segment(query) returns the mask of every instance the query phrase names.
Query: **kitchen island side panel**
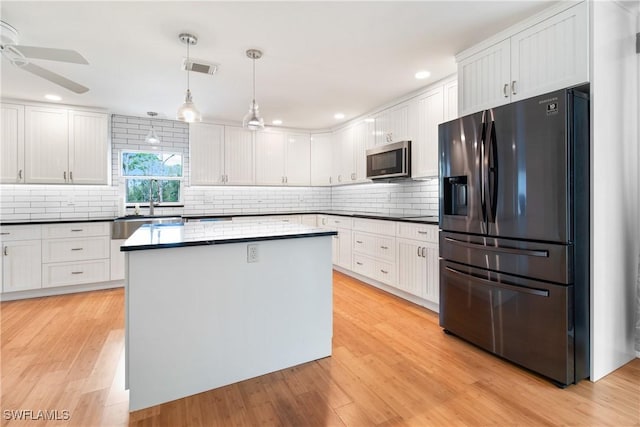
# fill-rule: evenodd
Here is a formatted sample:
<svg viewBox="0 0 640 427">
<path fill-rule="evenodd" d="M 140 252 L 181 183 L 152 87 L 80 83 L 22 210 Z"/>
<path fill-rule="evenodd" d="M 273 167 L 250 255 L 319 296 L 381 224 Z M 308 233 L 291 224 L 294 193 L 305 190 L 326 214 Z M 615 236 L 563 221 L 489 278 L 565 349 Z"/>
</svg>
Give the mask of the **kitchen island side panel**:
<svg viewBox="0 0 640 427">
<path fill-rule="evenodd" d="M 128 252 L 127 304 L 128 382 L 130 393 L 130 410 L 134 411 L 331 355 L 332 323 L 332 293 L 331 236 L 315 237 L 134 251 Z M 258 246 L 258 262 L 247 263 L 248 244 Z"/>
</svg>

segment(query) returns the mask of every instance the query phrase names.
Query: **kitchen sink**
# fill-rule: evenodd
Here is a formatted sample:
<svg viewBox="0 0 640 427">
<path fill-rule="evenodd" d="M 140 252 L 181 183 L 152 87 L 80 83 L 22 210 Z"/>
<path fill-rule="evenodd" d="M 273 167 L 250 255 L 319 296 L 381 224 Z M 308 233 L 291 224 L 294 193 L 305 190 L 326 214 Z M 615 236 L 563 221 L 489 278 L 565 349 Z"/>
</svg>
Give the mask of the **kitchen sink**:
<svg viewBox="0 0 640 427">
<path fill-rule="evenodd" d="M 178 216 L 139 216 L 129 216 L 116 218 L 112 224 L 111 236 L 112 240 L 119 239 L 127 239 L 140 227 L 145 224 L 181 224 L 184 222 L 182 217 Z"/>
</svg>

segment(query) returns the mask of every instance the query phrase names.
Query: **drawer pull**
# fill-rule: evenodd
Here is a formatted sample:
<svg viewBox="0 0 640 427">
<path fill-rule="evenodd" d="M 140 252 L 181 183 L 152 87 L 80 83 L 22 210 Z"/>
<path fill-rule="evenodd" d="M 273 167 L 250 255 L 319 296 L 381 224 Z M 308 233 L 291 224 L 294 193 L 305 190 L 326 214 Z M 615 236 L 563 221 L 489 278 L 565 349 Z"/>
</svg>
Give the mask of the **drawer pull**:
<svg viewBox="0 0 640 427">
<path fill-rule="evenodd" d="M 426 231 L 422 231 L 418 230 L 417 232 L 420 234 L 421 234 L 425 235 L 429 233 Z"/>
<path fill-rule="evenodd" d="M 379 270 L 384 274 L 388 274 L 388 271 L 386 271 L 382 269 Z"/>
<path fill-rule="evenodd" d="M 0 232 L 0 235 L 10 235 L 10 232 Z"/>
<path fill-rule="evenodd" d="M 83 271 L 74 271 L 70 273 L 73 275 L 83 274 Z"/>
<path fill-rule="evenodd" d="M 385 250 L 390 249 L 386 246 L 380 246 L 380 248 Z"/>
<path fill-rule="evenodd" d="M 73 248 L 70 250 L 75 251 L 80 251 L 84 249 L 82 248 Z"/>
<path fill-rule="evenodd" d="M 360 244 L 364 243 L 361 241 L 356 241 L 356 243 Z"/>
<path fill-rule="evenodd" d="M 71 232 L 81 232 L 84 230 L 82 229 L 71 229 Z"/>
<path fill-rule="evenodd" d="M 356 262 L 356 264 L 362 266 L 363 264 L 364 263 L 358 262 Z"/>
</svg>

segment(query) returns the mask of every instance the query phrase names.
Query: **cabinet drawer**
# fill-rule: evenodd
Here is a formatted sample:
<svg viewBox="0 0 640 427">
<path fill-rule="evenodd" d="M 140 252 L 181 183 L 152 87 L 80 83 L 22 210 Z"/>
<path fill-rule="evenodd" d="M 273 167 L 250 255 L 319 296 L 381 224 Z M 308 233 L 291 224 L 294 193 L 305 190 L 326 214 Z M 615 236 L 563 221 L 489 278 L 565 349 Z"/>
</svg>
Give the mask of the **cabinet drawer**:
<svg viewBox="0 0 640 427">
<path fill-rule="evenodd" d="M 353 271 L 364 276 L 374 278 L 375 261 L 373 259 L 360 254 L 353 253 Z"/>
<path fill-rule="evenodd" d="M 76 223 L 54 224 L 43 225 L 42 238 L 66 238 L 75 237 L 98 236 L 110 236 L 110 222 L 98 222 L 94 223 Z"/>
<path fill-rule="evenodd" d="M 353 245 L 353 250 L 377 258 L 381 258 L 390 261 L 395 261 L 395 238 L 360 232 L 354 232 Z"/>
<path fill-rule="evenodd" d="M 327 216 L 327 223 L 326 225 L 332 228 L 336 228 L 351 229 L 353 228 L 352 218 L 339 216 Z"/>
<path fill-rule="evenodd" d="M 355 230 L 378 234 L 392 236 L 394 236 L 396 231 L 395 228 L 395 223 L 392 221 L 355 218 L 353 220 L 353 229 Z"/>
<path fill-rule="evenodd" d="M 374 263 L 374 278 L 382 282 L 390 285 L 395 286 L 396 282 L 396 273 L 395 264 L 383 261 L 376 259 Z"/>
<path fill-rule="evenodd" d="M 30 240 L 37 240 L 41 238 L 41 225 L 16 225 L 14 226 L 4 226 L 0 227 L 0 240 L 3 241 Z"/>
<path fill-rule="evenodd" d="M 43 262 L 55 262 L 78 261 L 94 259 L 109 258 L 110 254 L 110 241 L 109 237 L 92 237 L 88 238 L 62 239 L 54 239 L 44 240 L 42 244 L 42 250 Z"/>
<path fill-rule="evenodd" d="M 42 269 L 42 277 L 43 287 L 53 287 L 89 283 L 109 281 L 109 259 L 97 260 L 66 263 L 43 264 Z"/>
<path fill-rule="evenodd" d="M 397 229 L 396 236 L 399 237 L 434 243 L 438 243 L 438 225 L 408 223 L 404 222 L 397 222 Z"/>
</svg>

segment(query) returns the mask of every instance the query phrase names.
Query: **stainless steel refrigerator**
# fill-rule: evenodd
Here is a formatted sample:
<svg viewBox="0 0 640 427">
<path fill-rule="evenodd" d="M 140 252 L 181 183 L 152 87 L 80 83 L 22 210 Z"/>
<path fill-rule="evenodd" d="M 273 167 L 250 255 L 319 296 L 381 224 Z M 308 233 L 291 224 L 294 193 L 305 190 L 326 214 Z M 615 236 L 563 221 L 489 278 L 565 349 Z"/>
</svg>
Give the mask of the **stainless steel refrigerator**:
<svg viewBox="0 0 640 427">
<path fill-rule="evenodd" d="M 589 99 L 586 91 L 565 89 L 480 112 L 441 124 L 439 130 L 440 182 L 440 325 L 448 332 L 495 354 L 547 377 L 562 387 L 589 376 Z"/>
</svg>

